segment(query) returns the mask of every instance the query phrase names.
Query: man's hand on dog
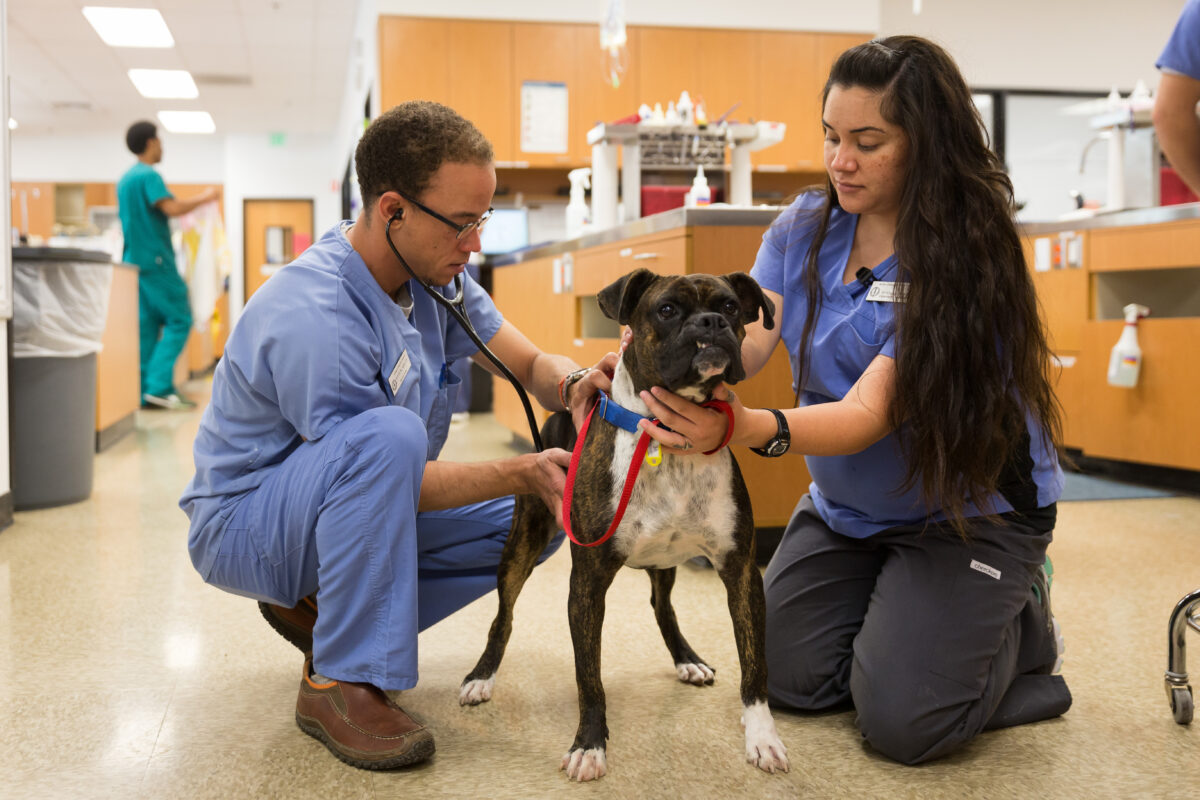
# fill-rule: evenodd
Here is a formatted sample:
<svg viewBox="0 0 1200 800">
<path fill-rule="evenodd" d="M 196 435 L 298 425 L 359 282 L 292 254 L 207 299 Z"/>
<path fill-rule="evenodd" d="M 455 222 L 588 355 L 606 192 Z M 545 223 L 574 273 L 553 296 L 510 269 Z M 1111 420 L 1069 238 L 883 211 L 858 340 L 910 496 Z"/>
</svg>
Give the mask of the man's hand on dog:
<svg viewBox="0 0 1200 800">
<path fill-rule="evenodd" d="M 562 516 L 562 504 L 566 474 L 571 458 L 571 452 L 558 448 L 550 448 L 539 453 L 531 454 L 534 462 L 527 478 L 528 486 L 527 493 L 538 495 L 555 517 L 556 523 L 561 530 L 563 525 Z"/>
<path fill-rule="evenodd" d="M 607 353 L 589 372 L 570 388 L 568 395 L 569 410 L 576 430 L 580 429 L 592 406 L 598 391 L 612 392 L 611 378 L 619 358 L 617 353 Z M 623 352 L 625 342 L 621 348 Z"/>
</svg>

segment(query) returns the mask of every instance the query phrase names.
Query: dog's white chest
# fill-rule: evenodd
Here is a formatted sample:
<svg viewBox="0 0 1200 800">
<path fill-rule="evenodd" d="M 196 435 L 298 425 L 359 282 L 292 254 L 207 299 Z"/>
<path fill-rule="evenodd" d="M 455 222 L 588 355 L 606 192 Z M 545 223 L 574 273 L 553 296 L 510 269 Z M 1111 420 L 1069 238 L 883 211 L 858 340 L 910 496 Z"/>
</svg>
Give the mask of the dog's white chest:
<svg viewBox="0 0 1200 800">
<path fill-rule="evenodd" d="M 670 568 L 698 555 L 705 555 L 718 569 L 724 561 L 724 555 L 732 548 L 736 514 L 731 487 L 730 455 L 726 450 L 714 456 L 681 457 L 666 455 L 658 466 L 643 464 L 623 519 L 614 536 L 618 548 L 624 553 L 627 566 L 642 568 Z M 633 453 L 633 437 L 619 437 L 614 456 L 614 508 L 624 484 L 625 475 L 615 473 L 630 463 Z"/>
</svg>

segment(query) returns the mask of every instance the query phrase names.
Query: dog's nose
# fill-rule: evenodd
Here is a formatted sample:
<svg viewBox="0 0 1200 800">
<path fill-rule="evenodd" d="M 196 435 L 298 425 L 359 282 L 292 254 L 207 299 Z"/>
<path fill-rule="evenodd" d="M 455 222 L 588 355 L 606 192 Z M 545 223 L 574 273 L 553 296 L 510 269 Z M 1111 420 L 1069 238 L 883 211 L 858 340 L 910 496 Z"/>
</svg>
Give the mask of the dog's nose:
<svg viewBox="0 0 1200 800">
<path fill-rule="evenodd" d="M 696 321 L 697 326 L 707 332 L 718 333 L 730 328 L 728 320 L 723 315 L 716 313 L 706 313 L 699 316 Z"/>
</svg>

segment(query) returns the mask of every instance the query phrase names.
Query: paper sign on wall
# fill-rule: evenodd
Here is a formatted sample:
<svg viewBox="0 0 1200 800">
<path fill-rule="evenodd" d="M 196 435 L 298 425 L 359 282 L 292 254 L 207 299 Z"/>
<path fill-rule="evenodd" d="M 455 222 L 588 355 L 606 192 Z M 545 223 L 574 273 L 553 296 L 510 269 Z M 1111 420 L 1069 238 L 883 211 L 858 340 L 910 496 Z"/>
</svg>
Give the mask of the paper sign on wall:
<svg viewBox="0 0 1200 800">
<path fill-rule="evenodd" d="M 521 151 L 531 153 L 566 153 L 568 149 L 568 91 L 565 82 L 523 81 L 521 92 Z"/>
</svg>

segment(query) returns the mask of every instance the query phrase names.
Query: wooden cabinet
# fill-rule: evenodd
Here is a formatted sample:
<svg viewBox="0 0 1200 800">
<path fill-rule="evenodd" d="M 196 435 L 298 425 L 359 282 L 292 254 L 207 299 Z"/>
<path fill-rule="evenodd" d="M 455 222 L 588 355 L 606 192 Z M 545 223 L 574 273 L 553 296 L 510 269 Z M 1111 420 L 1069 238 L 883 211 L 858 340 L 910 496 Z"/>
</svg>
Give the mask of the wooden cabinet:
<svg viewBox="0 0 1200 800">
<path fill-rule="evenodd" d="M 629 26 L 626 53 L 627 70 L 614 88 L 596 25 L 421 18 L 386 16 L 378 18 L 381 106 L 385 110 L 407 99 L 427 99 L 445 103 L 474 122 L 494 144 L 498 165 L 571 168 L 591 163 L 586 134 L 598 121 L 610 122 L 633 114 L 641 103 L 661 103 L 664 109 L 686 89 L 695 103 L 702 98 L 711 121 L 738 103 L 732 117 L 741 121 L 776 120 L 788 124 L 784 142 L 752 155 L 752 163 L 805 173 L 821 170 L 820 93 L 830 65 L 844 49 L 870 39 L 870 34 L 813 33 L 644 26 Z M 521 87 L 525 81 L 553 81 L 568 85 L 568 147 L 566 153 L 527 153 L 521 150 Z"/>
<path fill-rule="evenodd" d="M 601 315 L 595 305 L 595 295 L 614 280 L 641 265 L 659 274 L 724 274 L 737 269 L 750 269 L 764 230 L 761 226 L 693 226 L 497 268 L 493 274 L 493 296 L 506 317 L 544 351 L 567 354 L 579 364 L 590 365 L 619 346 L 619 327 L 610 320 L 606 329 L 594 318 Z M 783 526 L 811 480 L 801 458 L 763 459 L 740 447 L 734 451 L 748 486 L 758 527 Z M 788 359 L 781 347 L 757 376 L 737 386 L 738 393 L 746 404 L 759 407 L 791 407 L 794 403 Z M 503 379 L 496 379 L 493 397 L 495 418 L 524 440 L 530 437 L 519 397 Z M 573 276 L 570 287 L 555 295 L 555 260 Z M 539 424 L 548 415 L 536 408 Z"/>
<path fill-rule="evenodd" d="M 136 412 L 141 405 L 140 380 L 138 302 L 138 271 L 135 266 L 114 264 L 105 324 L 96 364 L 97 381 L 96 390 L 96 450 L 101 451 L 134 428 Z"/>
<path fill-rule="evenodd" d="M 11 225 L 23 234 L 45 238 L 52 236 L 55 219 L 55 199 L 54 184 L 49 182 L 11 182 Z"/>
<path fill-rule="evenodd" d="M 475 124 L 491 140 L 498 163 L 512 161 L 515 156 L 515 97 L 511 91 L 513 67 L 513 30 L 510 22 L 435 19 L 383 16 L 378 23 L 381 109 L 386 110 L 406 100 L 425 99 L 445 103 Z"/>
</svg>

